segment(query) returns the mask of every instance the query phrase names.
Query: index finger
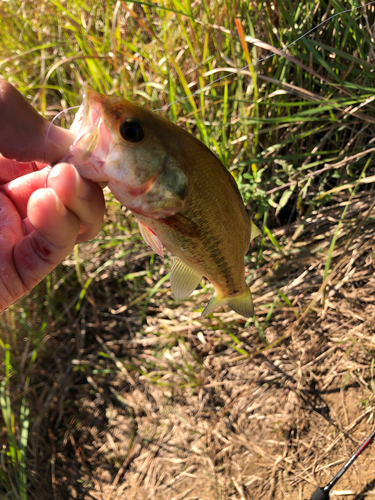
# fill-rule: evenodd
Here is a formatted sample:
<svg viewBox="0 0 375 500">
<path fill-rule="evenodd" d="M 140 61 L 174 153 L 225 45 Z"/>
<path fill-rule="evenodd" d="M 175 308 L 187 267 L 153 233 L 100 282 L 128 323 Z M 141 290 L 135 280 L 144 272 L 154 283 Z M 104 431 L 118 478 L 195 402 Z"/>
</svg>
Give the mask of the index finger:
<svg viewBox="0 0 375 500">
<path fill-rule="evenodd" d="M 41 170 L 47 166 L 46 164 L 39 162 L 19 162 L 14 160 L 10 160 L 4 157 L 0 153 L 0 184 L 7 183 L 17 178 L 36 171 Z"/>
</svg>

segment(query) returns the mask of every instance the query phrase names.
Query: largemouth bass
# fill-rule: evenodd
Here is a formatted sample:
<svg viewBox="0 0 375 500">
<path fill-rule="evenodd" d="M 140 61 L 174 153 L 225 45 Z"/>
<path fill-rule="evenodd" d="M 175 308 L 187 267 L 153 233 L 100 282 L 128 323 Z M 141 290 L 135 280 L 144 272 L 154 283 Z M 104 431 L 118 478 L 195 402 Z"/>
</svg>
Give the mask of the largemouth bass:
<svg viewBox="0 0 375 500">
<path fill-rule="evenodd" d="M 83 102 L 72 127 L 76 138 L 65 160 L 75 165 L 82 176 L 97 182 L 108 182 L 108 187 L 119 201 L 134 213 L 142 236 L 156 253 L 163 256 L 163 246 L 175 256 L 170 277 L 171 288 L 176 298 L 185 299 L 194 291 L 203 276 L 209 279 L 216 291 L 201 315 L 205 316 L 225 304 L 244 317 L 254 316 L 251 292 L 245 281 L 244 258 L 252 239 L 259 235 L 260 231 L 249 218 L 236 184 L 232 176 L 214 154 L 202 143 L 180 127 L 137 104 L 120 97 L 102 95 L 86 87 Z"/>
</svg>

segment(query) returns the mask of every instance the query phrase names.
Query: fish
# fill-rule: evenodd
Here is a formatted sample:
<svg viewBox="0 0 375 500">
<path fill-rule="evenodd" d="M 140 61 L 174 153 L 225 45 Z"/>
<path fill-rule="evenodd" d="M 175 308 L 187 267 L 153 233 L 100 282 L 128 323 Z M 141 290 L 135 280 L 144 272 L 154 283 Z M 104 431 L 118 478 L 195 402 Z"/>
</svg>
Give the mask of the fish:
<svg viewBox="0 0 375 500">
<path fill-rule="evenodd" d="M 215 286 L 214 294 L 202 312 L 202 317 L 225 305 L 244 317 L 253 317 L 254 310 L 251 292 L 245 280 L 244 258 L 251 241 L 262 233 L 249 217 L 234 178 L 212 151 L 190 133 L 163 117 L 138 104 L 116 95 L 102 95 L 89 87 L 85 87 L 83 101 L 71 128 L 76 138 L 64 160 L 74 165 L 82 176 L 96 182 L 106 182 L 113 195 L 134 214 L 143 238 L 157 254 L 163 256 L 163 246 L 174 256 L 170 278 L 171 289 L 176 298 L 182 300 L 190 296 L 204 276 Z"/>
</svg>

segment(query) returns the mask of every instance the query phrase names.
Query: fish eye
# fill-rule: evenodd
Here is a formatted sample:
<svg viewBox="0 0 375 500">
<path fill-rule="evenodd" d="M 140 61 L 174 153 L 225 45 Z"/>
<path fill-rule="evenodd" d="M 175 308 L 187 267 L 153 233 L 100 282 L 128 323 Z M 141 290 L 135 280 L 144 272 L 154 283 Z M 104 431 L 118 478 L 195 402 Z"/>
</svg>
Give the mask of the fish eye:
<svg viewBox="0 0 375 500">
<path fill-rule="evenodd" d="M 120 128 L 120 133 L 123 139 L 129 142 L 137 143 L 143 140 L 145 134 L 144 129 L 142 123 L 138 120 L 134 118 L 127 118 L 121 123 Z"/>
</svg>

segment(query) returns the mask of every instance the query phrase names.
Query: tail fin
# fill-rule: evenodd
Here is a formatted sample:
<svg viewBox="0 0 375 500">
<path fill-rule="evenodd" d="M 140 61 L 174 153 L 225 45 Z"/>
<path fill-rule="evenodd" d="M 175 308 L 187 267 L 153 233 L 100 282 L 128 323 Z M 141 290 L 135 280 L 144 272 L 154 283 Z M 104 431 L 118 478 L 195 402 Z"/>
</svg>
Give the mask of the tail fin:
<svg viewBox="0 0 375 500">
<path fill-rule="evenodd" d="M 243 293 L 243 294 L 228 298 L 227 303 L 230 308 L 239 314 L 245 317 L 254 317 L 254 309 L 251 292 L 249 288 Z"/>
<path fill-rule="evenodd" d="M 253 305 L 251 292 L 249 287 L 245 292 L 239 295 L 234 296 L 230 297 L 219 297 L 216 291 L 211 299 L 202 313 L 202 316 L 206 316 L 208 314 L 212 312 L 217 308 L 224 305 L 228 305 L 232 310 L 245 317 L 250 317 L 254 316 L 254 309 Z"/>
</svg>

